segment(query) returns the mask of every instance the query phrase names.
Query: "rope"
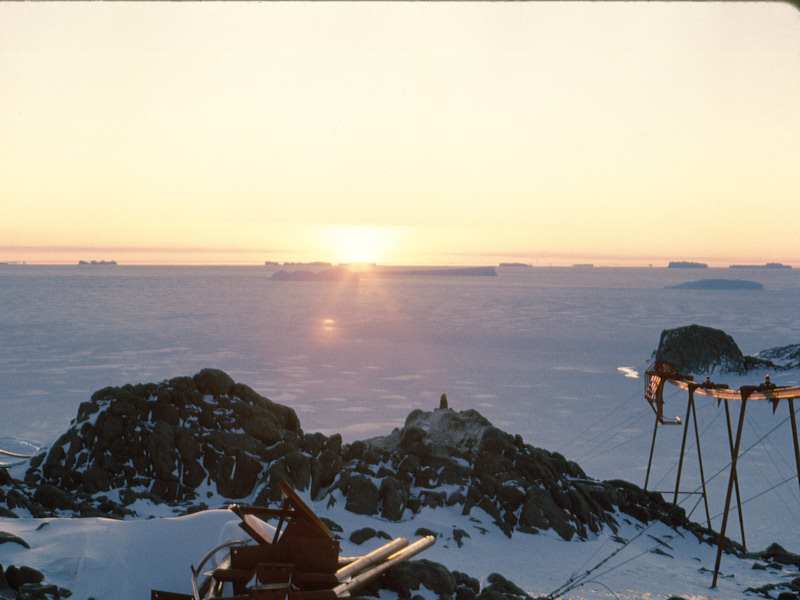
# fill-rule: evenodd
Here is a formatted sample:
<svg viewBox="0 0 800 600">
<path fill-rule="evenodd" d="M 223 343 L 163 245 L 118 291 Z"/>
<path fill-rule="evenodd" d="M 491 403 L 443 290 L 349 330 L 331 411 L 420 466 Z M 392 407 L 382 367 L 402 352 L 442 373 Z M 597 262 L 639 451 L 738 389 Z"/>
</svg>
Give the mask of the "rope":
<svg viewBox="0 0 800 600">
<path fill-rule="evenodd" d="M 16 453 L 0 449 L 0 454 L 17 458 L 30 458 L 34 455 L 28 455 Z"/>
</svg>

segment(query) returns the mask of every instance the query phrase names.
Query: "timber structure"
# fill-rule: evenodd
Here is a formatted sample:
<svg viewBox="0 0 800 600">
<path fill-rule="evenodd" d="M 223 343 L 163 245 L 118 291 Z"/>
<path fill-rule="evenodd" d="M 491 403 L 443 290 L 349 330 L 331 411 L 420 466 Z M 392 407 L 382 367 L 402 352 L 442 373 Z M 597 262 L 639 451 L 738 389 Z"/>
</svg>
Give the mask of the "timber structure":
<svg viewBox="0 0 800 600">
<path fill-rule="evenodd" d="M 396 564 L 407 560 L 435 543 L 434 536 L 426 536 L 411 544 L 404 538 L 397 538 L 363 557 L 339 557 L 339 543 L 324 522 L 309 508 L 289 485 L 282 481 L 279 486 L 284 499 L 282 508 L 231 506 L 232 512 L 241 519 L 239 526 L 251 539 L 223 543 L 210 551 L 191 572 L 192 594 L 151 590 L 151 600 L 334 600 L 351 596 L 352 592 L 381 575 Z M 205 570 L 205 565 L 224 549 L 229 554 L 214 567 Z M 277 526 L 268 525 L 266 518 L 277 518 Z"/>
<path fill-rule="evenodd" d="M 731 463 L 724 509 L 711 588 L 716 587 L 733 492 L 735 488 L 743 547 L 746 547 L 737 465 L 747 404 L 751 401 L 766 401 L 772 403 L 773 415 L 781 403 L 787 403 L 791 425 L 798 482 L 800 483 L 800 446 L 794 404 L 794 400 L 800 397 L 800 387 L 778 387 L 770 381 L 769 375 L 765 376 L 764 382 L 756 386 L 743 386 L 739 389 L 730 389 L 726 384 L 713 384 L 707 376 L 704 383 L 698 383 L 690 376 L 681 374 L 673 364 L 666 361 L 656 361 L 646 371 L 644 395 L 656 415 L 644 489 L 648 486 L 657 433 L 659 425 L 684 425 L 673 502 L 677 503 L 689 424 L 693 416 L 701 483 L 701 494 L 704 501 L 708 527 L 712 528 L 707 498 L 695 404 L 695 393 L 716 399 L 718 406 L 724 402 L 731 456 Z M 684 423 L 679 417 L 669 418 L 664 415 L 663 390 L 666 382 L 688 392 L 686 414 Z M 729 402 L 740 402 L 739 417 L 734 437 Z"/>
</svg>

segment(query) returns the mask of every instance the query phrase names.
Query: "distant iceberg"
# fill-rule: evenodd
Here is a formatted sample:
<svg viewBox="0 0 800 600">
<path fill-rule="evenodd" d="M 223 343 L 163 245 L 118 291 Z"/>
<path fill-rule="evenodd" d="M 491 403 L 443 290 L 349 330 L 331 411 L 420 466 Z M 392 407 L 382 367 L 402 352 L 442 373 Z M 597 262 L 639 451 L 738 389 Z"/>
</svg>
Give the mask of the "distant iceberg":
<svg viewBox="0 0 800 600">
<path fill-rule="evenodd" d="M 667 268 L 708 268 L 708 264 L 704 263 L 687 261 L 670 261 Z"/>
<path fill-rule="evenodd" d="M 791 265 L 788 265 L 780 263 L 771 262 L 762 265 L 748 264 L 733 264 L 728 268 L 735 269 L 750 268 L 783 269 L 792 269 Z"/>
<path fill-rule="evenodd" d="M 759 290 L 764 289 L 763 284 L 752 281 L 736 279 L 704 279 L 696 281 L 688 282 L 675 285 L 665 286 L 665 289 L 683 289 L 706 290 Z"/>
<path fill-rule="evenodd" d="M 435 276 L 487 277 L 493 277 L 497 276 L 497 270 L 493 267 L 490 266 L 486 267 L 472 267 L 450 268 L 427 268 L 419 269 L 374 271 L 374 276 L 390 277 L 427 276 Z"/>
<path fill-rule="evenodd" d="M 271 280 L 286 281 L 337 281 L 358 282 L 359 278 L 358 274 L 345 268 L 340 267 L 336 267 L 320 271 L 309 271 L 305 270 L 295 271 L 291 271 L 281 270 L 273 274 L 270 278 Z"/>
</svg>

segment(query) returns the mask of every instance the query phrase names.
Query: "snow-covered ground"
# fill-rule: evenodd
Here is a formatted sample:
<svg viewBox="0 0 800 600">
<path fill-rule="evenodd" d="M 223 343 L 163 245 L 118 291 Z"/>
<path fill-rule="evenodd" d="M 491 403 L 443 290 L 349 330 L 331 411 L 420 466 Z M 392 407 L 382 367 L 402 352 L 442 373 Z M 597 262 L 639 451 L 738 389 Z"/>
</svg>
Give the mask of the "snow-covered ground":
<svg viewBox="0 0 800 600">
<path fill-rule="evenodd" d="M 563 453 L 596 479 L 625 479 L 643 486 L 654 416 L 643 398 L 643 373 L 663 329 L 696 323 L 726 330 L 746 353 L 800 342 L 799 273 L 794 270 L 752 270 L 745 277 L 765 284 L 765 290 L 728 292 L 663 289 L 668 285 L 708 277 L 744 277 L 741 271 L 654 269 L 500 269 L 498 278 L 457 278 L 398 281 L 362 277 L 358 285 L 270 282 L 261 268 L 167 268 L 123 267 L 100 269 L 0 266 L 0 358 L 1 448 L 21 452 L 52 443 L 75 415 L 78 405 L 99 388 L 192 375 L 204 367 L 219 367 L 268 398 L 295 408 L 305 431 L 341 432 L 346 442 L 390 433 L 414 408 L 432 409 L 444 391 L 457 411 L 475 407 L 498 427 L 523 437 L 526 443 Z M 30 551 L 12 543 L 0 544 L 0 565 L 24 564 L 43 570 L 49 580 L 75 592 L 75 598 L 142 598 L 153 588 L 188 592 L 189 567 L 218 541 L 232 515 L 220 510 L 178 518 L 160 508 L 156 518 L 122 522 L 95 519 L 1 519 L 0 530 L 17 534 L 31 545 Z M 551 533 L 506 537 L 487 522 L 483 525 L 443 508 L 403 523 L 373 522 L 369 526 L 413 538 L 417 527 L 427 527 L 444 535 L 423 556 L 478 577 L 497 571 L 536 595 L 554 592 L 572 576 L 594 567 L 622 545 L 607 533 L 585 542 L 565 542 Z M 656 525 L 643 532 L 632 522 L 619 535 L 630 543 L 565 597 L 577 598 L 664 598 L 673 593 L 688 598 L 741 598 L 749 585 L 761 585 L 788 574 L 751 569 L 752 563 L 724 557 L 718 588 L 709 590 L 715 549 Z M 740 469 L 748 548 L 759 551 L 773 541 L 800 553 L 800 504 L 787 411 L 753 404 L 748 410 Z M 711 402 L 697 402 L 712 525 L 719 529 L 729 457 L 724 411 Z M 682 428 L 661 427 L 649 488 L 672 491 Z M 698 489 L 696 445 L 690 435 L 681 490 Z M 340 508 L 313 507 L 350 531 L 365 524 Z M 667 413 L 685 417 L 685 392 L 667 391 Z M 761 382 L 761 373 L 745 378 L 713 377 L 734 387 Z M 461 549 L 447 536 L 455 526 L 471 533 Z M 797 371 L 772 375 L 778 385 L 800 384 Z M 344 542 L 343 554 L 362 554 L 371 549 Z M 705 512 L 697 505 L 691 519 L 704 524 Z M 697 501 L 690 495 L 681 502 L 690 511 Z M 728 533 L 736 539 L 738 523 L 732 518 Z"/>
<path fill-rule="evenodd" d="M 413 519 L 398 524 L 355 515 L 335 506 L 331 509 L 310 503 L 316 512 L 339 523 L 347 533 L 368 525 L 391 535 L 417 539 L 416 531 L 421 527 L 440 533 L 435 545 L 417 557 L 433 560 L 481 579 L 484 586 L 488 575 L 497 571 L 535 596 L 561 592 L 565 598 L 666 598 L 674 594 L 687 598 L 743 598 L 747 589 L 798 577 L 797 568 L 752 569 L 754 564 L 764 562 L 723 556 L 717 588 L 710 589 L 716 547 L 699 543 L 693 535 L 677 532 L 659 523 L 646 527 L 635 521 L 623 523 L 616 537 L 609 530 L 584 542 L 566 542 L 550 531 L 535 535 L 517 534 L 510 539 L 493 526 L 489 517 L 476 508 L 468 518 L 451 509 L 424 509 Z M 148 598 L 151 589 L 191 593 L 191 567 L 218 543 L 234 539 L 248 539 L 236 525 L 240 520 L 228 510 L 210 510 L 192 515 L 123 521 L 104 519 L 0 519 L 0 529 L 21 537 L 32 547 L 28 550 L 15 543 L 0 544 L 0 565 L 25 564 L 46 572 L 48 581 L 73 591 L 73 597 L 83 599 Z M 358 547 L 343 537 L 341 555 L 360 556 L 386 542 L 376 537 Z M 460 548 L 451 535 L 456 527 L 468 532 Z M 574 578 L 574 587 L 563 589 Z"/>
</svg>

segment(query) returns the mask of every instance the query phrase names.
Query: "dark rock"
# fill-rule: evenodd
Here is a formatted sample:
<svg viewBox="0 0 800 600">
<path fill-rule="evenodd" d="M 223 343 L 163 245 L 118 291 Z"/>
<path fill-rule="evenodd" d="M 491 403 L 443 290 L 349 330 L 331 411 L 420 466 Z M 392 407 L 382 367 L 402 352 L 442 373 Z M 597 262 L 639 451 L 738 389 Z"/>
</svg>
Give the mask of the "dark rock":
<svg viewBox="0 0 800 600">
<path fill-rule="evenodd" d="M 499 489 L 497 495 L 497 501 L 507 510 L 514 512 L 521 506 L 525 498 L 525 492 L 521 490 L 518 486 L 513 484 L 509 485 L 504 484 Z"/>
<path fill-rule="evenodd" d="M 233 379 L 228 375 L 222 371 L 217 369 L 206 368 L 197 373 L 193 378 L 198 391 L 202 394 L 206 394 L 216 396 L 227 395 L 232 389 L 234 385 Z"/>
<path fill-rule="evenodd" d="M 732 337 L 721 330 L 694 324 L 687 326 L 662 331 L 656 355 L 656 360 L 670 362 L 682 373 L 709 374 L 717 371 L 741 374 L 745 372 L 744 356 Z"/>
<path fill-rule="evenodd" d="M 344 459 L 347 461 L 360 460 L 368 445 L 363 441 L 356 441 L 346 447 Z"/>
<path fill-rule="evenodd" d="M 523 590 L 516 585 L 497 573 L 492 573 L 486 578 L 489 585 L 482 590 L 477 598 L 485 600 L 498 599 L 508 600 L 510 598 L 523 598 L 527 599 L 531 597 Z"/>
<path fill-rule="evenodd" d="M 396 592 L 400 598 L 411 598 L 411 590 L 419 590 L 421 585 L 441 596 L 452 596 L 456 588 L 456 578 L 443 565 L 423 559 L 403 562 L 390 569 L 381 579 L 381 587 Z"/>
<path fill-rule="evenodd" d="M 178 496 L 178 482 L 174 480 L 167 480 L 158 478 L 153 480 L 152 484 L 149 491 L 150 497 L 157 502 L 172 502 L 176 500 Z"/>
<path fill-rule="evenodd" d="M 472 537 L 464 530 L 456 527 L 453 531 L 453 540 L 457 543 L 458 547 L 462 547 L 464 538 L 468 538 Z"/>
<path fill-rule="evenodd" d="M 402 458 L 400 462 L 397 467 L 397 471 L 404 473 L 414 473 L 419 469 L 421 464 L 421 460 L 419 456 L 412 454 L 408 454 Z"/>
<path fill-rule="evenodd" d="M 481 438 L 478 451 L 512 457 L 515 453 L 515 446 L 513 437 L 507 433 L 494 427 L 488 427 L 484 432 Z"/>
<path fill-rule="evenodd" d="M 178 410 L 174 405 L 158 402 L 153 404 L 152 409 L 152 421 L 162 421 L 174 428 L 178 428 L 181 418 Z"/>
<path fill-rule="evenodd" d="M 1 565 L 0 566 L 0 599 L 7 600 L 16 600 L 16 591 L 13 589 L 11 587 L 7 581 Z"/>
<path fill-rule="evenodd" d="M 800 568 L 800 556 L 787 551 L 783 547 L 776 543 L 773 543 L 764 550 L 755 554 L 751 555 L 762 560 L 770 561 L 784 565 L 793 565 Z"/>
<path fill-rule="evenodd" d="M 228 480 L 221 480 L 217 482 L 219 492 L 227 498 L 237 499 L 246 497 L 251 493 L 255 486 L 259 475 L 262 469 L 261 463 L 254 456 L 242 451 L 235 453 L 235 463 L 233 476 Z M 199 476 L 199 472 L 195 475 Z"/>
<path fill-rule="evenodd" d="M 6 569 L 5 574 L 8 585 L 15 590 L 19 590 L 24 584 L 37 584 L 44 580 L 44 575 L 35 569 L 26 566 L 18 567 L 11 565 Z"/>
<path fill-rule="evenodd" d="M 13 534 L 4 531 L 0 531 L 0 544 L 9 543 L 15 543 L 27 549 L 31 549 L 30 548 L 29 544 L 23 539 Z"/>
<path fill-rule="evenodd" d="M 327 438 L 323 449 L 335 455 L 341 455 L 343 447 L 341 434 L 337 433 Z"/>
<path fill-rule="evenodd" d="M 325 446 L 327 440 L 323 434 L 316 432 L 318 433 L 306 434 L 303 436 L 302 445 L 303 450 L 313 457 L 315 457 L 319 455 Z"/>
<path fill-rule="evenodd" d="M 526 492 L 525 501 L 519 517 L 519 525 L 540 529 L 554 529 L 564 540 L 571 540 L 576 531 L 575 527 L 571 524 L 569 515 L 555 503 L 553 496 L 543 489 L 537 486 L 531 486 Z"/>
<path fill-rule="evenodd" d="M 347 498 L 345 509 L 356 514 L 373 515 L 378 512 L 379 489 L 370 478 L 362 475 L 354 475 L 350 480 L 347 492 Z"/>
<path fill-rule="evenodd" d="M 312 461 L 311 466 L 311 499 L 319 499 L 322 490 L 332 485 L 335 480 L 337 474 L 343 467 L 343 460 L 339 454 L 335 453 L 329 448 L 325 447 L 317 460 Z"/>
<path fill-rule="evenodd" d="M 308 489 L 311 481 L 312 463 L 309 456 L 299 451 L 293 451 L 281 459 L 285 462 L 288 481 L 296 490 L 304 490 Z"/>
<path fill-rule="evenodd" d="M 454 600 L 474 600 L 477 596 L 473 590 L 467 586 L 463 585 L 457 585 L 454 596 Z"/>
<path fill-rule="evenodd" d="M 404 484 L 396 478 L 391 476 L 383 478 L 379 489 L 380 513 L 383 518 L 392 521 L 400 521 L 402 517 L 408 501 L 409 493 L 408 485 Z"/>
<path fill-rule="evenodd" d="M 154 477 L 166 478 L 173 477 L 176 471 L 179 455 L 176 447 L 174 430 L 164 422 L 157 422 L 153 427 L 150 435 L 145 446 L 145 450 L 150 459 Z"/>
<path fill-rule="evenodd" d="M 372 528 L 366 527 L 353 531 L 349 537 L 349 540 L 356 545 L 360 545 L 365 542 L 377 536 L 377 531 Z"/>
<path fill-rule="evenodd" d="M 267 446 L 271 446 L 282 441 L 282 433 L 280 427 L 275 420 L 266 415 L 261 416 L 254 416 L 244 420 L 241 424 L 245 432 Z"/>
<path fill-rule="evenodd" d="M 34 500 L 46 508 L 51 510 L 62 509 L 68 509 L 73 507 L 73 502 L 68 494 L 54 486 L 49 484 L 41 484 L 34 494 Z"/>
</svg>

